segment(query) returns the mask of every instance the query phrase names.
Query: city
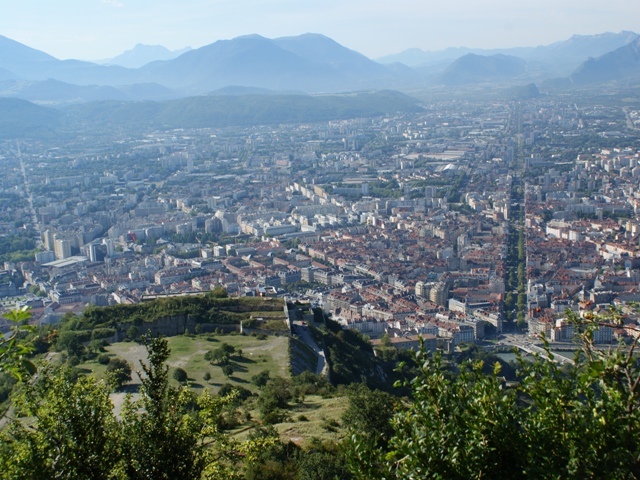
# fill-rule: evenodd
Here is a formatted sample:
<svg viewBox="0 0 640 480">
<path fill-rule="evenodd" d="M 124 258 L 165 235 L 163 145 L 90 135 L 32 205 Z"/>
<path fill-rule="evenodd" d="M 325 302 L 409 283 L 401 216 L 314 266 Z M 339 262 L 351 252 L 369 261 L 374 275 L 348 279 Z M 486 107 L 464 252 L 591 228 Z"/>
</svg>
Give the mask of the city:
<svg viewBox="0 0 640 480">
<path fill-rule="evenodd" d="M 563 313 L 570 310 L 582 317 L 616 305 L 626 313 L 623 325 L 600 327 L 595 341 L 605 344 L 637 335 L 637 318 L 627 305 L 639 300 L 640 265 L 637 208 L 640 202 L 639 111 L 605 104 L 594 95 L 591 100 L 545 96 L 526 101 L 440 100 L 426 103 L 423 112 L 317 123 L 210 129 L 183 129 L 84 137 L 66 143 L 11 141 L 2 143 L 2 161 L 8 166 L 2 181 L 1 229 L 10 238 L 32 241 L 17 260 L 5 260 L 0 293 L 6 311 L 18 304 L 30 306 L 37 324 L 57 323 L 67 312 L 81 313 L 85 305 L 133 304 L 148 296 L 206 292 L 222 285 L 231 296 L 275 296 L 306 300 L 322 307 L 346 328 L 356 329 L 374 339 L 384 335 L 409 341 L 418 334 L 436 336 L 440 347 L 499 339 L 502 332 L 532 337 L 542 333 L 551 341 L 571 344 L 575 332 Z"/>
</svg>

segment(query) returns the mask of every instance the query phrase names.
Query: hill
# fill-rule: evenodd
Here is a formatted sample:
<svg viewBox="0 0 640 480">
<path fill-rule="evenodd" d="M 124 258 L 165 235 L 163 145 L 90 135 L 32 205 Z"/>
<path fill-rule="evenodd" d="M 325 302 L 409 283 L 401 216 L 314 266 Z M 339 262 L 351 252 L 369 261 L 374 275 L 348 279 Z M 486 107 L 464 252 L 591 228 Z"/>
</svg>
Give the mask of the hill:
<svg viewBox="0 0 640 480">
<path fill-rule="evenodd" d="M 500 54 L 514 56 L 529 60 L 533 60 L 547 66 L 561 67 L 562 63 L 576 66 L 590 57 L 597 57 L 628 44 L 639 37 L 637 33 L 629 31 L 622 31 L 617 33 L 609 32 L 592 35 L 574 35 L 567 39 L 542 46 L 488 49 L 478 49 L 463 47 L 452 47 L 437 51 L 425 51 L 418 48 L 411 48 L 399 53 L 382 57 L 376 60 L 385 65 L 399 62 L 411 67 L 417 67 L 444 62 L 450 62 L 470 53 L 486 56 Z"/>
<path fill-rule="evenodd" d="M 47 134 L 61 126 L 63 119 L 63 115 L 58 111 L 50 108 L 39 106 L 24 100 L 0 97 L 0 138 L 19 138 L 43 135 Z"/>
</svg>

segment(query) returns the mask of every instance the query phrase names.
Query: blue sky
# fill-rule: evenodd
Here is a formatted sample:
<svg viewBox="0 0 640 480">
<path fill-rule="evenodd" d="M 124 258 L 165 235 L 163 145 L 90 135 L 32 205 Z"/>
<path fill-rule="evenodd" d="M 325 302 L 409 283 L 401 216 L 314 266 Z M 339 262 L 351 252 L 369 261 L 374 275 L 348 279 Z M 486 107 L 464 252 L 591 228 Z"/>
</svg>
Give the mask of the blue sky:
<svg viewBox="0 0 640 480">
<path fill-rule="evenodd" d="M 373 58 L 415 47 L 427 50 L 438 50 L 451 46 L 487 48 L 542 45 L 565 39 L 574 34 L 589 34 L 625 30 L 640 31 L 640 0 L 539 0 L 531 3 L 520 0 L 355 0 L 44 0 L 3 0 L 1 4 L 0 34 L 60 58 L 95 59 L 109 58 L 133 47 L 136 43 L 161 44 L 173 50 L 189 46 L 195 48 L 220 40 L 256 32 L 270 38 L 311 32 L 324 34 L 344 45 Z"/>
</svg>

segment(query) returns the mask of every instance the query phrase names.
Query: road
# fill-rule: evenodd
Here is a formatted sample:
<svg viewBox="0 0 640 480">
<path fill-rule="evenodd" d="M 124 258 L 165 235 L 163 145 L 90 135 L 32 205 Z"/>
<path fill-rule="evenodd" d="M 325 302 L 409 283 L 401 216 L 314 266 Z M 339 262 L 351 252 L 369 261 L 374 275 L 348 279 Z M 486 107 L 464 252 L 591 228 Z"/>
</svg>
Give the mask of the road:
<svg viewBox="0 0 640 480">
<path fill-rule="evenodd" d="M 326 375 L 328 371 L 328 365 L 326 361 L 324 350 L 317 345 L 311 334 L 308 326 L 304 325 L 300 322 L 294 322 L 296 333 L 301 340 L 313 349 L 317 356 L 316 375 Z"/>
</svg>

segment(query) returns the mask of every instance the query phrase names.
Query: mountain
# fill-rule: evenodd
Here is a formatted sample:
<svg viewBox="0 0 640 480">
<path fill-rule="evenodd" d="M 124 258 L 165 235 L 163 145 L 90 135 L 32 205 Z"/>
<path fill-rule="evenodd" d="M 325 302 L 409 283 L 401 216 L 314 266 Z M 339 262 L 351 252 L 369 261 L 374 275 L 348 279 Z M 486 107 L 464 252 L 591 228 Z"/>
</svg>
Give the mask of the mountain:
<svg viewBox="0 0 640 480">
<path fill-rule="evenodd" d="M 380 91 L 345 94 L 308 95 L 219 95 L 192 97 L 160 102 L 152 101 L 131 102 L 114 100 L 80 103 L 53 108 L 36 105 L 23 99 L 0 97 L 0 138 L 19 138 L 75 135 L 79 132 L 92 133 L 124 128 L 132 130 L 241 126 L 289 123 L 303 123 L 374 116 L 394 115 L 400 112 L 417 112 L 422 110 L 416 99 L 395 91 Z"/>
<path fill-rule="evenodd" d="M 13 80 L 17 80 L 18 78 L 15 74 L 6 69 L 2 68 L 0 68 L 0 81 Z"/>
<path fill-rule="evenodd" d="M 621 80 L 629 78 L 633 78 L 640 79 L 640 38 L 637 38 L 630 43 L 611 52 L 605 54 L 597 58 L 591 58 L 578 67 L 570 77 L 573 82 L 577 84 L 583 84 L 603 82 L 614 80 Z"/>
<path fill-rule="evenodd" d="M 510 88 L 507 93 L 508 98 L 515 100 L 528 100 L 540 97 L 541 96 L 540 92 L 538 88 L 535 84 L 531 83 L 526 85 L 519 86 L 515 86 Z"/>
<path fill-rule="evenodd" d="M 0 68 L 19 76 L 28 77 L 35 68 L 47 68 L 52 65 L 56 64 L 59 60 L 45 53 L 22 44 L 6 37 L 0 35 Z"/>
<path fill-rule="evenodd" d="M 177 92 L 157 83 L 138 83 L 130 85 L 118 86 L 116 89 L 125 94 L 129 100 L 139 101 L 150 100 L 159 101 L 179 98 L 181 96 Z"/>
<path fill-rule="evenodd" d="M 181 96 L 198 95 L 229 86 L 249 87 L 279 91 L 325 92 L 361 90 L 375 88 L 386 88 L 408 79 L 407 72 L 387 68 L 350 49 L 346 48 L 329 38 L 318 34 L 306 34 L 301 36 L 268 39 L 255 34 L 217 42 L 182 54 L 170 60 L 157 60 L 146 64 L 139 68 L 127 68 L 117 65 L 103 65 L 75 60 L 61 60 L 4 37 L 0 37 L 0 68 L 8 72 L 0 76 L 0 81 L 19 78 L 29 82 L 55 80 L 73 85 L 118 87 L 138 84 L 137 98 L 158 98 L 154 92 L 143 94 L 144 85 L 160 85 Z M 165 47 L 140 45 L 125 54 L 140 63 L 142 54 L 167 54 Z M 70 93 L 65 93 L 62 100 L 68 100 Z"/>
<path fill-rule="evenodd" d="M 482 56 L 474 54 L 467 54 L 454 61 L 439 77 L 439 83 L 447 85 L 457 85 L 477 83 L 492 82 L 515 78 L 525 72 L 526 61 L 521 58 L 499 54 L 488 56 Z"/>
<path fill-rule="evenodd" d="M 186 52 L 191 50 L 191 46 L 178 50 L 172 51 L 161 45 L 152 45 L 138 44 L 132 49 L 128 50 L 113 58 L 99 61 L 95 63 L 106 65 L 117 65 L 128 68 L 139 68 L 153 61 L 170 60 L 177 57 Z"/>
<path fill-rule="evenodd" d="M 362 82 L 365 77 L 372 77 L 382 79 L 391 79 L 394 75 L 390 70 L 359 53 L 343 46 L 324 35 L 309 33 L 294 37 L 285 37 L 274 39 L 274 43 L 284 49 L 308 61 L 324 64 L 342 74 L 345 78 L 349 78 L 357 82 Z"/>
<path fill-rule="evenodd" d="M 148 64 L 140 69 L 146 79 L 194 94 L 206 93 L 229 85 L 264 88 L 272 90 L 299 90 L 307 92 L 323 92 L 360 89 L 384 86 L 397 76 L 393 72 L 358 53 L 348 49 L 321 35 L 308 34 L 295 37 L 268 39 L 258 35 L 249 35 L 221 41 L 188 52 L 173 60 Z"/>
</svg>

